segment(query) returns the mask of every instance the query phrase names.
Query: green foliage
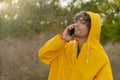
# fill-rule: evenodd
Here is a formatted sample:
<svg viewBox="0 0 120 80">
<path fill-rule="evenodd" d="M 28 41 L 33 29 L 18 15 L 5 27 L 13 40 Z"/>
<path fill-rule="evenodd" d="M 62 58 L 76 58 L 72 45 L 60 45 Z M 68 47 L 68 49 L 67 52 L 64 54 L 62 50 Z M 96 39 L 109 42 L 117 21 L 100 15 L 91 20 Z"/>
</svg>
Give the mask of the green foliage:
<svg viewBox="0 0 120 80">
<path fill-rule="evenodd" d="M 82 1 L 76 0 L 71 0 L 65 7 L 61 7 L 60 2 L 59 0 L 21 0 L 17 2 L 19 3 L 13 3 L 13 1 L 11 0 L 5 0 L 4 2 L 9 5 L 4 9 L 3 8 L 3 11 L 1 7 L 0 14 L 0 38 L 9 37 L 24 37 L 29 35 L 33 35 L 37 33 L 37 34 L 43 32 L 54 29 L 58 30 L 59 28 L 62 29 L 66 27 L 68 25 L 73 23 L 73 18 L 76 13 L 82 10 L 91 11 L 99 13 L 102 17 L 103 21 L 101 37 L 102 42 L 110 41 L 111 40 L 116 41 L 120 41 L 120 20 L 119 22 L 120 16 L 120 1 L 118 0 L 114 0 L 110 2 L 111 1 L 105 0 L 99 0 L 101 1 L 95 0 L 91 0 L 87 1 L 81 0 Z"/>
</svg>

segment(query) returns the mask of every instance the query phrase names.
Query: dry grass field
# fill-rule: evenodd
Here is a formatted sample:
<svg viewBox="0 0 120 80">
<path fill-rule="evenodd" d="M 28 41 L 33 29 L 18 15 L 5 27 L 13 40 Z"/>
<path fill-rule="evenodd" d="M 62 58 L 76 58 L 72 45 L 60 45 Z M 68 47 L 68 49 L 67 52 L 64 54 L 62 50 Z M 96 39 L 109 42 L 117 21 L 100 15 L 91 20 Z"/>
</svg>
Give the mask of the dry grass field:
<svg viewBox="0 0 120 80">
<path fill-rule="evenodd" d="M 18 38 L 6 38 L 2 40 L 0 40 L 0 80 L 47 80 L 49 70 L 49 66 L 48 66 L 41 62 L 39 58 L 38 59 L 38 54 L 37 54 L 40 47 L 49 39 L 55 35 L 56 34 L 49 35 L 51 34 L 46 33 L 42 33 L 33 37 L 28 37 L 20 39 Z M 120 80 L 120 47 L 120 43 L 115 43 L 109 42 L 105 44 L 104 43 L 104 48 L 106 52 L 107 52 L 110 59 L 114 76 L 114 80 Z"/>
</svg>

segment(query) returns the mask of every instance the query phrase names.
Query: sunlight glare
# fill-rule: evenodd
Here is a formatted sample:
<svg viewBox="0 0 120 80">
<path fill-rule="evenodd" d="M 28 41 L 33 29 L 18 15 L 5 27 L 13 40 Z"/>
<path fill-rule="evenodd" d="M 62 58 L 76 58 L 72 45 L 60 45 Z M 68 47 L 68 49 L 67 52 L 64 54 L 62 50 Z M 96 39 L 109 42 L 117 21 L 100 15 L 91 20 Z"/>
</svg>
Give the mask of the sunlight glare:
<svg viewBox="0 0 120 80">
<path fill-rule="evenodd" d="M 3 10 L 5 10 L 7 7 L 9 5 L 4 2 L 0 2 L 0 11 Z"/>
<path fill-rule="evenodd" d="M 12 4 L 17 4 L 18 2 L 18 0 L 12 0 Z"/>
<path fill-rule="evenodd" d="M 19 14 L 15 14 L 13 18 L 13 19 L 17 19 L 18 15 Z"/>
</svg>

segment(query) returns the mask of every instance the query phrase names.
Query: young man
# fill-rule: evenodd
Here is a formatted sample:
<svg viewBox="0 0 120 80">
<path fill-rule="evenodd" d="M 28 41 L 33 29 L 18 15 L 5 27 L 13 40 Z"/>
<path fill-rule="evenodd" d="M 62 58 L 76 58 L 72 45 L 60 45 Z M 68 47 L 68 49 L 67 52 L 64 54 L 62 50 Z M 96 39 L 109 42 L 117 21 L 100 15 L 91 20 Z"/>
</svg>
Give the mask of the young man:
<svg viewBox="0 0 120 80">
<path fill-rule="evenodd" d="M 50 71 L 48 80 L 113 80 L 113 78 L 110 63 L 108 57 L 105 52 L 101 44 L 100 43 L 101 22 L 101 18 L 100 17 L 97 13 L 83 11 L 75 15 L 74 21 L 75 23 L 69 26 L 64 30 L 63 34 L 59 34 L 54 37 L 45 44 L 39 51 L 39 56 L 43 62 L 44 62 L 49 65 L 50 65 Z"/>
</svg>

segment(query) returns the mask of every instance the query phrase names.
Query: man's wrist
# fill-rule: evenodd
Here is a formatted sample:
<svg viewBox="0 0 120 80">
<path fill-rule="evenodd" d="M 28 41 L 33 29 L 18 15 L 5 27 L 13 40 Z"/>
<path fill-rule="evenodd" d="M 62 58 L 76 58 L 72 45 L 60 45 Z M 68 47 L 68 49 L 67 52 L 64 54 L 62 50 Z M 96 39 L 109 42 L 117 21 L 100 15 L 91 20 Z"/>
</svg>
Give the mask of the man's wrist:
<svg viewBox="0 0 120 80">
<path fill-rule="evenodd" d="M 69 40 L 65 39 L 65 36 L 64 38 L 63 34 L 61 38 L 66 42 L 69 42 Z"/>
<path fill-rule="evenodd" d="M 66 42 L 69 42 L 69 40 L 66 40 L 62 33 L 59 34 L 61 39 Z"/>
</svg>

